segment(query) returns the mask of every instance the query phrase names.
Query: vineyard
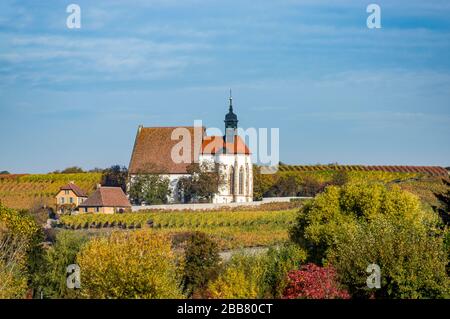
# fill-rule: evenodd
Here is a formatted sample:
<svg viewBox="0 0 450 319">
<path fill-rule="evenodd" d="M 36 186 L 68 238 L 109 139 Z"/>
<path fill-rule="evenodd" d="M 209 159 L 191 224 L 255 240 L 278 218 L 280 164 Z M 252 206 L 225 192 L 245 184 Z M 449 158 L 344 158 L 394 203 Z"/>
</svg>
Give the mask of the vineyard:
<svg viewBox="0 0 450 319">
<path fill-rule="evenodd" d="M 327 165 L 279 165 L 279 171 L 284 172 L 292 171 L 296 172 L 300 171 L 305 172 L 336 171 L 355 172 L 377 172 L 398 173 L 402 173 L 425 174 L 431 176 L 437 176 L 448 177 L 448 172 L 445 168 L 441 167 L 433 166 L 376 166 L 354 165 L 346 165 L 331 164 Z"/>
<path fill-rule="evenodd" d="M 27 209 L 31 208 L 35 205 L 41 205 L 54 206 L 54 198 L 60 187 L 72 181 L 82 189 L 89 193 L 93 191 L 95 187 L 101 180 L 101 173 L 79 173 L 77 174 L 45 174 L 23 175 L 0 175 L 0 201 L 5 205 L 12 208 L 21 209 Z"/>
<path fill-rule="evenodd" d="M 116 228 L 129 229 L 151 227 L 153 231 L 175 236 L 195 231 L 201 231 L 209 234 L 216 239 L 222 249 L 274 245 L 287 240 L 288 236 L 287 230 L 289 226 L 295 219 L 296 209 L 278 211 L 247 211 L 197 212 L 156 212 L 130 213 L 110 215 L 101 215 L 89 214 L 66 216 L 61 216 L 61 225 L 66 228 L 79 230 Z"/>
</svg>

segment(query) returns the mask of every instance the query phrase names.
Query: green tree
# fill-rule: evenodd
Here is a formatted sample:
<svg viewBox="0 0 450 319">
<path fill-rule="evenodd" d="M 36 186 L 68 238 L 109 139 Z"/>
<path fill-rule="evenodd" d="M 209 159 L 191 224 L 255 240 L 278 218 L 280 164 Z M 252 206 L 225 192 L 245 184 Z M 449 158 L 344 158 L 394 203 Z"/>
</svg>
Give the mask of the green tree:
<svg viewBox="0 0 450 319">
<path fill-rule="evenodd" d="M 133 180 L 130 187 L 129 194 L 132 200 L 137 203 L 141 203 L 144 201 L 148 204 L 162 204 L 167 202 L 167 198 L 171 192 L 169 188 L 169 179 L 161 175 L 153 174 L 140 174 L 133 177 Z"/>
<path fill-rule="evenodd" d="M 76 256 L 83 244 L 87 243 L 87 237 L 78 232 L 63 230 L 56 235 L 56 243 L 46 251 L 44 257 L 44 262 L 42 263 L 36 279 L 39 286 L 39 290 L 43 293 L 44 298 L 75 298 L 80 297 L 78 290 L 68 289 L 66 283 L 67 275 L 66 271 L 68 265 L 76 263 Z"/>
<path fill-rule="evenodd" d="M 74 167 L 69 167 L 61 171 L 61 173 L 66 174 L 80 173 L 84 173 L 83 169 L 77 166 L 72 166 Z"/>
<path fill-rule="evenodd" d="M 185 249 L 184 268 L 183 282 L 185 291 L 190 295 L 197 293 L 201 295 L 206 287 L 210 280 L 214 278 L 218 271 L 220 259 L 219 254 L 218 245 L 204 233 L 198 232 L 194 232 L 189 238 Z"/>
<path fill-rule="evenodd" d="M 262 282 L 264 283 L 264 297 L 273 298 L 281 298 L 287 284 L 287 275 L 289 271 L 296 269 L 306 260 L 306 252 L 294 244 L 286 244 L 279 247 L 271 247 L 268 251 L 264 258 L 264 273 Z"/>
<path fill-rule="evenodd" d="M 385 269 L 385 290 L 378 291 L 377 296 L 418 298 L 442 296 L 445 292 L 436 288 L 446 282 L 445 266 L 448 260 L 444 253 L 442 231 L 438 228 L 439 222 L 438 216 L 430 210 L 425 210 L 416 196 L 397 187 L 387 187 L 381 184 L 348 184 L 341 187 L 331 186 L 323 193 L 307 203 L 300 211 L 295 224 L 290 231 L 290 238 L 307 251 L 309 261 L 321 264 L 331 264 L 336 267 L 340 277 L 354 294 L 368 296 L 362 288 L 367 277 L 365 270 L 370 263 L 376 262 Z"/>
<path fill-rule="evenodd" d="M 378 215 L 371 220 L 359 223 L 354 231 L 345 230 L 338 233 L 336 244 L 329 251 L 326 262 L 334 266 L 338 272 L 340 282 L 348 287 L 353 296 L 358 297 L 393 298 L 448 298 L 450 293 L 449 286 L 450 282 L 446 272 L 447 257 L 443 247 L 443 240 L 439 234 L 428 231 L 422 227 L 418 227 L 406 219 L 398 218 L 388 215 Z M 366 271 L 368 264 L 376 263 L 381 268 L 381 289 L 368 289 L 366 281 L 368 275 Z"/>
<path fill-rule="evenodd" d="M 180 197 L 184 198 L 184 202 L 195 200 L 211 202 L 214 195 L 218 192 L 219 188 L 224 182 L 224 176 L 221 172 L 220 168 L 220 164 L 214 163 L 203 163 L 201 164 L 193 163 L 187 167 L 187 171 L 190 176 L 182 178 L 179 181 L 177 187 Z"/>
<path fill-rule="evenodd" d="M 104 186 L 121 187 L 124 192 L 128 191 L 127 190 L 128 169 L 124 166 L 122 167 L 119 165 L 114 165 L 104 170 L 103 171 L 101 183 Z"/>
<path fill-rule="evenodd" d="M 92 298 L 147 298 L 151 299 L 168 298 L 182 298 L 181 287 L 177 269 L 175 256 L 171 250 L 171 243 L 169 239 L 146 230 L 130 232 L 113 232 L 109 237 L 95 238 L 88 242 L 77 255 L 77 262 L 81 270 L 81 293 L 83 297 Z"/>
<path fill-rule="evenodd" d="M 33 285 L 33 276 L 36 272 L 42 256 L 42 247 L 43 235 L 42 231 L 31 216 L 25 211 L 19 211 L 8 208 L 0 204 L 0 244 L 1 248 L 0 267 L 1 278 L 0 283 L 0 294 L 6 298 L 14 298 L 23 297 L 24 291 L 28 287 L 27 284 Z"/>
</svg>

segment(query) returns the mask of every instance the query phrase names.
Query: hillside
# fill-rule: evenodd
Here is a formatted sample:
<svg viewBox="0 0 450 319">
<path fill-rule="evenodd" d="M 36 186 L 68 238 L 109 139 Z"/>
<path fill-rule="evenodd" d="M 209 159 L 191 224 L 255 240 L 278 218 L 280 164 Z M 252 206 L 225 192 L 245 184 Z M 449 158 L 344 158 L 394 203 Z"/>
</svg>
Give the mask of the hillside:
<svg viewBox="0 0 450 319">
<path fill-rule="evenodd" d="M 37 206 L 45 205 L 50 206 L 54 205 L 54 198 L 60 187 L 72 181 L 88 193 L 92 192 L 101 179 L 101 173 L 78 173 L 76 174 L 22 174 L 0 175 L 0 201 L 5 205 L 12 208 L 21 209 L 28 209 Z"/>
</svg>

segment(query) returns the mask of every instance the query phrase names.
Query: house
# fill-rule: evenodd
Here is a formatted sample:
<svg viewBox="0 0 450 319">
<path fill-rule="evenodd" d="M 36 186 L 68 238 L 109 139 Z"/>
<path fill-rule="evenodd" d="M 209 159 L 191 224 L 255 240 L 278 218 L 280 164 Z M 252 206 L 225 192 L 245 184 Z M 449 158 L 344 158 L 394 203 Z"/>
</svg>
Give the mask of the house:
<svg viewBox="0 0 450 319">
<path fill-rule="evenodd" d="M 93 194 L 78 206 L 78 211 L 81 213 L 106 213 L 104 214 L 122 213 L 131 210 L 131 205 L 124 192 L 120 187 L 108 187 L 100 186 Z"/>
<path fill-rule="evenodd" d="M 145 127 L 139 125 L 129 166 L 130 184 L 138 174 L 158 174 L 168 178 L 171 194 L 168 199 L 169 203 L 182 201 L 177 196 L 177 185 L 180 178 L 189 176 L 187 169 L 191 163 L 217 163 L 225 181 L 213 198 L 213 203 L 250 202 L 253 201 L 253 167 L 251 157 L 251 152 L 241 137 L 237 135 L 238 123 L 237 115 L 233 111 L 232 97 L 230 95 L 228 112 L 225 117 L 225 136 L 207 136 L 205 127 L 184 126 L 180 127 Z M 187 132 L 191 135 L 189 160 L 181 162 L 174 161 L 172 157 L 174 150 L 181 141 L 176 138 L 180 129 Z"/>
<path fill-rule="evenodd" d="M 71 212 L 88 198 L 88 195 L 80 188 L 72 182 L 71 182 L 66 185 L 62 186 L 56 196 L 56 210 L 58 213 Z"/>
</svg>

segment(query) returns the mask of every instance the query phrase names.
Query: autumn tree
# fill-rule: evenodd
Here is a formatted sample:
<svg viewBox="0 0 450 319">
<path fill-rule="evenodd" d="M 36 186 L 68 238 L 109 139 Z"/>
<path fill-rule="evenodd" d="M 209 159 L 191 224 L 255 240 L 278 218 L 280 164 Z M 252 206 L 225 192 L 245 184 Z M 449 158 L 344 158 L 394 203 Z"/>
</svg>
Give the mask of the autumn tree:
<svg viewBox="0 0 450 319">
<path fill-rule="evenodd" d="M 211 202 L 214 195 L 224 183 L 224 175 L 221 171 L 221 166 L 217 163 L 193 163 L 187 167 L 187 171 L 190 176 L 181 178 L 178 183 L 177 186 L 179 197 L 184 199 L 185 202 L 196 201 L 204 201 Z"/>
</svg>

